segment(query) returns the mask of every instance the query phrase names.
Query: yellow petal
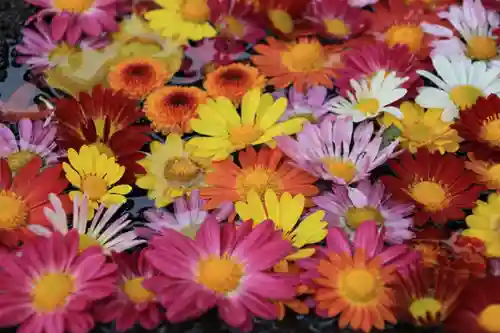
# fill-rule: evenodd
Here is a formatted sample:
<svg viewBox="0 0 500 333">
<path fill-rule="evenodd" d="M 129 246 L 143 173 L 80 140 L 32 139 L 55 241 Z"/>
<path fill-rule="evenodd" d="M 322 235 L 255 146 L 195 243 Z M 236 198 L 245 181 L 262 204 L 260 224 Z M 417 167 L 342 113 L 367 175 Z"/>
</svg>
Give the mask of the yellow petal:
<svg viewBox="0 0 500 333">
<path fill-rule="evenodd" d="M 132 187 L 129 185 L 117 185 L 119 186 L 115 186 L 108 190 L 108 193 L 115 194 L 126 195 L 132 191 Z"/>
<path fill-rule="evenodd" d="M 109 186 L 114 184 L 120 180 L 124 174 L 125 172 L 125 167 L 119 165 L 115 163 L 109 163 L 109 159 L 108 162 L 108 172 L 105 177 L 104 179 L 105 179 Z"/>
<path fill-rule="evenodd" d="M 64 169 L 67 180 L 74 186 L 78 188 L 82 187 L 81 186 L 81 178 L 79 174 L 68 164 L 65 162 L 63 162 L 63 169 Z"/>
<path fill-rule="evenodd" d="M 227 128 L 226 130 L 225 125 L 219 125 L 216 121 L 212 120 L 200 119 L 193 119 L 189 122 L 192 128 L 197 133 L 209 136 L 222 137 L 227 137 L 228 135 Z"/>
<path fill-rule="evenodd" d="M 260 118 L 258 126 L 261 130 L 265 130 L 269 128 L 277 122 L 286 110 L 288 102 L 286 98 L 279 98 L 275 103 L 266 110 L 264 112 Z"/>
<path fill-rule="evenodd" d="M 229 99 L 225 97 L 218 97 L 216 101 L 217 103 L 217 113 L 221 115 L 225 120 L 230 127 L 236 127 L 241 126 L 241 119 L 235 107 Z"/>
<path fill-rule="evenodd" d="M 84 175 L 84 172 L 82 166 L 82 162 L 79 155 L 78 155 L 77 151 L 72 148 L 71 147 L 68 151 L 67 156 L 68 154 L 68 159 L 73 168 L 81 175 Z"/>
<path fill-rule="evenodd" d="M 259 144 L 264 143 L 270 141 L 274 138 L 283 135 L 291 135 L 301 131 L 306 120 L 305 118 L 294 118 L 274 125 L 265 131 L 265 133 L 253 144 Z"/>
<path fill-rule="evenodd" d="M 242 125 L 255 125 L 255 119 L 256 115 L 260 102 L 260 91 L 257 89 L 252 89 L 245 94 L 242 99 L 241 109 L 242 117 Z"/>
<path fill-rule="evenodd" d="M 298 194 L 294 198 L 290 193 L 286 192 L 280 197 L 280 227 L 287 233 L 293 230 L 299 219 L 302 214 L 304 208 L 305 202 L 305 198 L 302 194 Z"/>
<path fill-rule="evenodd" d="M 310 257 L 315 253 L 315 249 L 313 248 L 303 248 L 305 249 L 300 249 L 296 252 L 286 257 L 287 260 L 296 260 Z"/>
<path fill-rule="evenodd" d="M 279 226 L 281 225 L 280 214 L 280 205 L 279 200 L 277 195 L 273 190 L 269 189 L 265 192 L 264 198 L 265 202 L 265 206 L 268 214 L 268 218 L 272 220 L 273 221 L 275 225 Z"/>
<path fill-rule="evenodd" d="M 249 208 L 252 213 L 252 217 L 254 221 L 254 225 L 262 222 L 267 219 L 267 217 L 264 206 L 259 196 L 256 191 L 252 190 L 247 194 L 247 200 Z"/>
<path fill-rule="evenodd" d="M 142 177 L 137 178 L 136 183 L 136 184 L 139 188 L 146 189 L 150 189 L 154 188 L 156 182 L 156 178 L 153 176 L 148 174 Z"/>
<path fill-rule="evenodd" d="M 101 198 L 101 202 L 107 207 L 112 207 L 110 206 L 124 204 L 127 200 L 124 196 L 116 194 L 112 194 L 108 193 Z"/>
<path fill-rule="evenodd" d="M 325 213 L 324 211 L 317 211 L 305 218 L 292 233 L 293 237 L 293 243 L 295 247 L 300 248 L 306 245 L 310 244 L 314 244 L 319 242 L 323 240 L 327 235 L 327 231 L 328 223 L 323 220 Z"/>
<path fill-rule="evenodd" d="M 257 110 L 256 119 L 256 123 L 259 124 L 262 118 L 269 108 L 273 105 L 274 101 L 274 97 L 271 94 L 268 93 L 264 94 L 260 97 L 260 102 Z"/>
<path fill-rule="evenodd" d="M 482 216 L 472 215 L 470 215 L 466 217 L 466 224 L 470 227 L 468 228 L 479 229 L 490 229 L 490 221 L 488 217 Z"/>
<path fill-rule="evenodd" d="M 170 156 L 181 156 L 183 155 L 184 147 L 184 143 L 180 135 L 172 133 L 167 136 L 166 141 L 164 147 L 170 154 Z"/>
<path fill-rule="evenodd" d="M 107 165 L 108 159 L 108 157 L 104 154 L 100 154 L 96 161 L 96 175 L 101 178 L 105 178 L 104 177 L 108 171 L 107 169 L 108 163 Z"/>
</svg>

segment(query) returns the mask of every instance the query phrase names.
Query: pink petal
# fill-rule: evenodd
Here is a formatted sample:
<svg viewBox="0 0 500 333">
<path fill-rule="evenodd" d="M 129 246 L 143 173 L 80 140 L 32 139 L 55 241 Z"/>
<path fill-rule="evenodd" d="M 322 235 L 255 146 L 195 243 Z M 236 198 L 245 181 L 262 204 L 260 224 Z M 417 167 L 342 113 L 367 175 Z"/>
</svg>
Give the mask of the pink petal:
<svg viewBox="0 0 500 333">
<path fill-rule="evenodd" d="M 243 289 L 244 287 L 245 292 L 249 292 L 261 297 L 269 299 L 282 300 L 290 299 L 294 297 L 296 293 L 296 290 L 293 281 L 289 281 L 278 276 L 274 276 L 269 273 L 256 272 L 248 276 L 244 283 Z"/>
<path fill-rule="evenodd" d="M 334 228 L 328 228 L 328 234 L 326 240 L 328 250 L 334 251 L 336 253 L 347 253 L 352 256 L 351 246 L 350 245 L 349 239 L 346 233 L 340 228 Z"/>
<path fill-rule="evenodd" d="M 58 15 L 55 15 L 52 20 L 51 25 L 51 35 L 54 40 L 61 40 L 63 37 L 67 29 L 72 15 L 66 12 L 63 12 Z"/>
<path fill-rule="evenodd" d="M 246 309 L 238 298 L 227 298 L 221 299 L 218 303 L 218 308 L 219 316 L 230 326 L 238 328 L 246 322 L 248 314 Z"/>
<path fill-rule="evenodd" d="M 200 246 L 205 256 L 212 255 L 220 256 L 221 252 L 221 232 L 220 228 L 219 223 L 214 216 L 209 216 L 204 222 L 201 226 L 199 230 L 196 235 L 196 241 Z"/>
<path fill-rule="evenodd" d="M 277 308 L 276 304 L 269 302 L 262 298 L 256 297 L 255 295 L 247 293 L 243 293 L 240 297 L 242 301 L 245 305 L 248 310 L 256 316 L 263 319 L 270 320 L 275 320 L 277 317 Z"/>
<path fill-rule="evenodd" d="M 274 241 L 254 249 L 250 253 L 243 254 L 243 258 L 246 258 L 246 264 L 245 266 L 247 273 L 251 273 L 259 271 L 268 269 L 275 265 L 293 251 L 293 247 L 289 241 L 283 240 Z"/>
<path fill-rule="evenodd" d="M 370 257 L 375 253 L 381 250 L 383 246 L 383 239 L 378 239 L 378 228 L 376 222 L 372 221 L 365 221 L 360 225 L 356 231 L 354 241 L 354 245 L 356 248 L 360 248 L 364 250 L 368 257 Z"/>
</svg>

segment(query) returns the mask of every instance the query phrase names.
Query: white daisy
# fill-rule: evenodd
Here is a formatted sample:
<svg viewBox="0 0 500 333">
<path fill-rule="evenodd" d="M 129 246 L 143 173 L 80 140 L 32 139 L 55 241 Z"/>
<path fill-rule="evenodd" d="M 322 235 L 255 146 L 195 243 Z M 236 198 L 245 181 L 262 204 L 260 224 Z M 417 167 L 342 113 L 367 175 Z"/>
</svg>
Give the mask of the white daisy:
<svg viewBox="0 0 500 333">
<path fill-rule="evenodd" d="M 438 87 L 421 87 L 415 100 L 417 104 L 425 108 L 433 108 L 444 109 L 442 116 L 442 120 L 447 122 L 451 121 L 459 116 L 459 111 L 469 108 L 474 105 L 479 97 L 500 93 L 500 78 L 497 77 L 500 73 L 500 67 L 488 68 L 487 64 L 481 61 L 473 62 L 469 58 L 459 57 L 448 57 L 437 55 L 432 58 L 432 63 L 439 77 L 425 70 L 418 70 L 417 73 L 433 82 Z"/>
<path fill-rule="evenodd" d="M 354 122 L 360 122 L 366 119 L 375 117 L 384 112 L 390 113 L 399 118 L 403 117 L 398 108 L 390 105 L 406 95 L 407 90 L 399 87 L 407 81 L 409 77 L 401 78 L 396 77 L 396 73 L 392 72 L 387 75 L 385 71 L 378 71 L 372 79 L 351 80 L 350 84 L 355 93 L 347 92 L 347 98 L 340 96 L 335 97 L 329 101 L 329 107 L 330 111 L 342 116 L 351 117 Z"/>
</svg>

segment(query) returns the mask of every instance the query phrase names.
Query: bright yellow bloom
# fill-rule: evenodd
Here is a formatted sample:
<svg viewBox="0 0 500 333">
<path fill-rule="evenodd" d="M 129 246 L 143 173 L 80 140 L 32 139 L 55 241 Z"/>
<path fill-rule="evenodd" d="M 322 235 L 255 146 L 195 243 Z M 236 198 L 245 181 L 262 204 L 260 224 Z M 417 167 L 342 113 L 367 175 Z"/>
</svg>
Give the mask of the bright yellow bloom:
<svg viewBox="0 0 500 333">
<path fill-rule="evenodd" d="M 289 260 L 294 260 L 309 257 L 314 254 L 315 249 L 304 246 L 320 242 L 326 237 L 328 223 L 323 220 L 326 212 L 319 210 L 309 215 L 299 222 L 299 220 L 303 213 L 305 205 L 305 198 L 301 193 L 293 197 L 290 193 L 286 192 L 279 198 L 275 192 L 271 190 L 266 190 L 263 203 L 256 191 L 249 191 L 246 202 L 240 201 L 235 204 L 236 211 L 242 220 L 252 220 L 257 224 L 269 219 L 273 221 L 277 229 L 282 230 L 285 237 L 290 240 L 297 251 L 286 258 Z"/>
<path fill-rule="evenodd" d="M 383 123 L 386 126 L 394 125 L 401 131 L 400 136 L 400 143 L 402 147 L 408 150 L 412 153 L 416 152 L 418 148 L 425 147 L 431 152 L 439 151 L 442 155 L 446 152 L 457 152 L 461 140 L 456 131 L 450 127 L 452 122 L 442 122 L 441 117 L 443 110 L 439 109 L 429 109 L 426 111 L 416 104 L 409 102 L 405 102 L 400 105 L 400 110 L 403 115 L 403 119 L 398 119 L 387 113 L 384 114 Z"/>
<path fill-rule="evenodd" d="M 199 119 L 191 119 L 191 126 L 194 131 L 207 137 L 195 137 L 186 144 L 193 148 L 196 156 L 210 157 L 214 160 L 222 160 L 226 158 L 232 153 L 251 145 L 265 144 L 272 145 L 275 137 L 282 135 L 290 135 L 301 131 L 306 119 L 298 117 L 281 122 L 278 121 L 287 108 L 287 98 L 279 98 L 276 102 L 271 94 L 261 94 L 260 89 L 256 88 L 246 93 L 243 97 L 241 105 L 241 117 L 235 106 L 227 97 L 219 97 L 199 106 L 198 111 Z"/>
<path fill-rule="evenodd" d="M 69 163 L 63 162 L 63 168 L 68 180 L 77 190 L 69 192 L 72 199 L 77 195 L 82 198 L 84 193 L 87 196 L 91 214 L 98 208 L 99 204 L 103 204 L 107 207 L 127 202 L 125 195 L 132 191 L 132 187 L 128 185 L 120 185 L 114 186 L 122 177 L 125 171 L 125 167 L 119 165 L 114 157 L 108 157 L 105 153 L 101 154 L 95 146 L 89 146 L 85 145 L 81 147 L 79 152 L 73 149 L 68 149 L 68 157 Z"/>
<path fill-rule="evenodd" d="M 189 151 L 185 149 L 184 143 L 179 135 L 172 133 L 167 138 L 165 143 L 161 143 L 157 141 L 151 142 L 151 154 L 139 162 L 146 170 L 147 174 L 138 177 L 136 183 L 140 188 L 147 189 L 149 199 L 154 200 L 156 207 L 162 207 L 172 203 L 175 198 L 188 194 L 193 190 L 204 186 L 204 180 L 206 172 L 211 165 L 211 160 L 204 158 L 198 158 L 191 155 Z"/>
<path fill-rule="evenodd" d="M 490 257 L 500 257 L 500 194 L 494 193 L 489 195 L 488 202 L 481 201 L 477 201 L 477 205 L 473 210 L 473 214 L 466 217 L 466 222 L 469 228 L 463 232 L 464 236 L 474 237 L 483 241 L 486 247 L 486 255 Z"/>
</svg>

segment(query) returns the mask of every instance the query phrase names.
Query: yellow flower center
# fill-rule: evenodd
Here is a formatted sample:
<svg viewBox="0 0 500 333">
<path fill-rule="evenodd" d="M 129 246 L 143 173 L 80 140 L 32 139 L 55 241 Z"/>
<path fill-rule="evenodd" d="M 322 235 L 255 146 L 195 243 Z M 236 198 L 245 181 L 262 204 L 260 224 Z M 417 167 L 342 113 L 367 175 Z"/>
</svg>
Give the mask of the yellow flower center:
<svg viewBox="0 0 500 333">
<path fill-rule="evenodd" d="M 73 13 L 83 13 L 90 9 L 94 3 L 96 1 L 92 0 L 53 0 L 52 5 L 53 3 L 53 6 L 61 11 L 65 11 Z"/>
<path fill-rule="evenodd" d="M 446 207 L 446 192 L 441 185 L 435 182 L 431 181 L 423 181 L 417 183 L 412 186 L 410 190 L 410 194 L 414 200 L 420 203 L 425 206 L 426 210 L 434 212 L 442 209 Z"/>
<path fill-rule="evenodd" d="M 339 38 L 344 38 L 350 34 L 350 28 L 343 20 L 336 18 L 334 19 L 326 19 L 325 18 L 324 23 L 326 30 L 329 34 Z"/>
<path fill-rule="evenodd" d="M 491 304 L 486 307 L 479 315 L 478 321 L 480 326 L 486 331 L 492 333 L 496 333 L 500 332 L 500 304 Z"/>
<path fill-rule="evenodd" d="M 229 140 L 235 148 L 241 149 L 251 144 L 262 136 L 262 131 L 250 125 L 244 125 L 230 129 L 229 136 Z"/>
<path fill-rule="evenodd" d="M 500 147 L 500 119 L 494 118 L 492 117 L 485 120 L 482 125 L 480 130 L 479 137 L 483 140 L 488 142 L 490 146 Z"/>
<path fill-rule="evenodd" d="M 354 178 L 357 172 L 357 169 L 355 164 L 349 160 L 345 161 L 335 158 L 328 157 L 323 159 L 322 162 L 325 166 L 330 174 L 335 177 L 343 179 L 347 183 L 351 182 Z"/>
<path fill-rule="evenodd" d="M 244 269 L 243 265 L 235 261 L 231 258 L 210 256 L 200 261 L 198 266 L 197 275 L 197 282 L 199 283 L 208 289 L 218 293 L 227 294 L 235 291 L 238 287 L 244 274 Z"/>
<path fill-rule="evenodd" d="M 193 22 L 200 23 L 204 22 L 208 20 L 210 15 L 210 9 L 208 5 L 206 0 L 185 0 L 182 6 L 182 15 L 185 19 Z"/>
<path fill-rule="evenodd" d="M 87 248 L 97 246 L 101 247 L 101 243 L 98 241 L 93 237 L 86 234 L 80 234 L 79 237 L 79 251 L 80 253 L 87 249 Z"/>
<path fill-rule="evenodd" d="M 12 230 L 22 226 L 26 223 L 26 219 L 28 215 L 28 208 L 23 199 L 19 196 L 13 192 L 4 190 L 0 190 L 0 229 L 7 230 Z"/>
<path fill-rule="evenodd" d="M 74 47 L 72 47 L 65 43 L 60 43 L 49 53 L 48 58 L 51 62 L 55 62 L 58 63 L 66 59 L 78 50 Z M 60 0 L 63 1 L 65 0 Z"/>
<path fill-rule="evenodd" d="M 467 109 L 474 105 L 479 97 L 484 96 L 481 90 L 471 85 L 459 85 L 450 90 L 449 95 L 450 98 L 457 107 L 461 110 Z"/>
<path fill-rule="evenodd" d="M 200 227 L 199 225 L 189 225 L 185 227 L 179 231 L 186 236 L 192 239 L 194 239 Z"/>
<path fill-rule="evenodd" d="M 278 9 L 273 9 L 268 12 L 268 16 L 272 23 L 275 28 L 281 32 L 285 34 L 288 34 L 293 32 L 294 28 L 294 24 L 293 19 L 286 11 Z"/>
<path fill-rule="evenodd" d="M 114 153 L 110 147 L 105 144 L 101 142 L 97 142 L 89 146 L 93 146 L 96 147 L 100 154 L 104 154 L 108 157 L 115 157 Z"/>
<path fill-rule="evenodd" d="M 467 44 L 467 53 L 469 57 L 478 60 L 489 60 L 497 56 L 497 45 L 496 40 L 490 37 L 486 36 L 475 36 L 470 39 Z"/>
<path fill-rule="evenodd" d="M 354 107 L 354 108 L 358 110 L 362 113 L 371 116 L 376 115 L 379 111 L 380 105 L 379 101 L 375 98 L 361 98 L 358 102 Z"/>
<path fill-rule="evenodd" d="M 95 201 L 100 199 L 107 193 L 108 185 L 106 181 L 102 178 L 94 175 L 90 175 L 85 178 L 82 183 L 82 188 L 83 192 L 87 195 L 89 199 Z"/>
<path fill-rule="evenodd" d="M 96 129 L 96 133 L 99 138 L 99 142 L 104 141 L 104 137 L 106 122 L 106 118 L 108 117 L 103 117 L 99 118 L 93 119 L 94 125 Z M 120 129 L 111 121 L 110 120 L 110 125 L 108 137 L 110 137 Z"/>
<path fill-rule="evenodd" d="M 30 151 L 29 151 L 23 150 L 25 151 L 21 151 L 10 154 L 7 158 L 8 165 L 12 172 L 16 172 L 18 171 L 32 160 L 37 154 Z"/>
<path fill-rule="evenodd" d="M 74 279 L 70 274 L 61 272 L 51 273 L 43 275 L 37 280 L 35 282 L 31 294 L 34 308 L 39 312 L 52 312 L 61 309 L 66 305 L 67 299 L 74 291 Z"/>
<path fill-rule="evenodd" d="M 164 170 L 164 175 L 165 179 L 172 181 L 176 181 L 184 183 L 189 182 L 197 178 L 200 173 L 201 168 L 193 161 L 191 159 L 184 157 L 170 159 L 165 165 Z"/>
<path fill-rule="evenodd" d="M 346 298 L 353 302 L 358 303 L 367 303 L 371 301 L 376 296 L 377 288 L 377 283 L 376 279 L 371 272 L 365 269 L 359 268 L 361 269 L 354 269 L 347 273 L 342 280 L 341 287 L 338 289 L 342 290 Z"/>
<path fill-rule="evenodd" d="M 441 304 L 438 300 L 428 297 L 417 299 L 410 304 L 409 310 L 413 318 L 417 319 L 426 319 L 428 314 L 430 314 L 431 318 L 436 319 L 442 308 Z"/>
<path fill-rule="evenodd" d="M 274 172 L 268 170 L 261 167 L 257 167 L 254 169 L 246 170 L 239 175 L 236 181 L 236 187 L 241 198 L 246 199 L 249 192 L 253 190 L 263 199 L 265 193 L 267 189 L 270 189 L 277 193 L 281 193 L 281 189 L 282 187 L 278 177 L 276 176 Z"/>
<path fill-rule="evenodd" d="M 420 50 L 424 37 L 424 33 L 420 26 L 412 25 L 394 25 L 386 31 L 385 41 L 388 46 L 392 47 L 398 44 L 402 44 L 408 46 L 410 52 L 414 53 Z"/>
<path fill-rule="evenodd" d="M 384 223 L 384 219 L 380 212 L 376 209 L 368 206 L 369 207 L 364 207 L 360 208 L 352 207 L 348 209 L 345 215 L 346 222 L 351 229 L 356 229 L 364 222 L 369 220 L 376 221 L 379 225 Z"/>
<path fill-rule="evenodd" d="M 231 35 L 237 37 L 243 37 L 245 34 L 245 27 L 243 23 L 239 20 L 231 16 L 227 16 L 226 18 L 225 16 L 224 22 L 226 26 L 226 31 Z"/>
<path fill-rule="evenodd" d="M 325 57 L 322 45 L 316 41 L 309 42 L 300 42 L 292 46 L 289 50 L 282 53 L 282 63 L 292 72 L 312 72 L 324 68 Z"/>
<path fill-rule="evenodd" d="M 127 295 L 130 300 L 135 303 L 143 303 L 148 302 L 153 300 L 155 296 L 152 292 L 143 287 L 142 282 L 143 284 L 144 278 L 142 277 L 135 277 L 137 278 L 128 279 L 123 283 L 122 288 L 123 292 Z"/>
</svg>

